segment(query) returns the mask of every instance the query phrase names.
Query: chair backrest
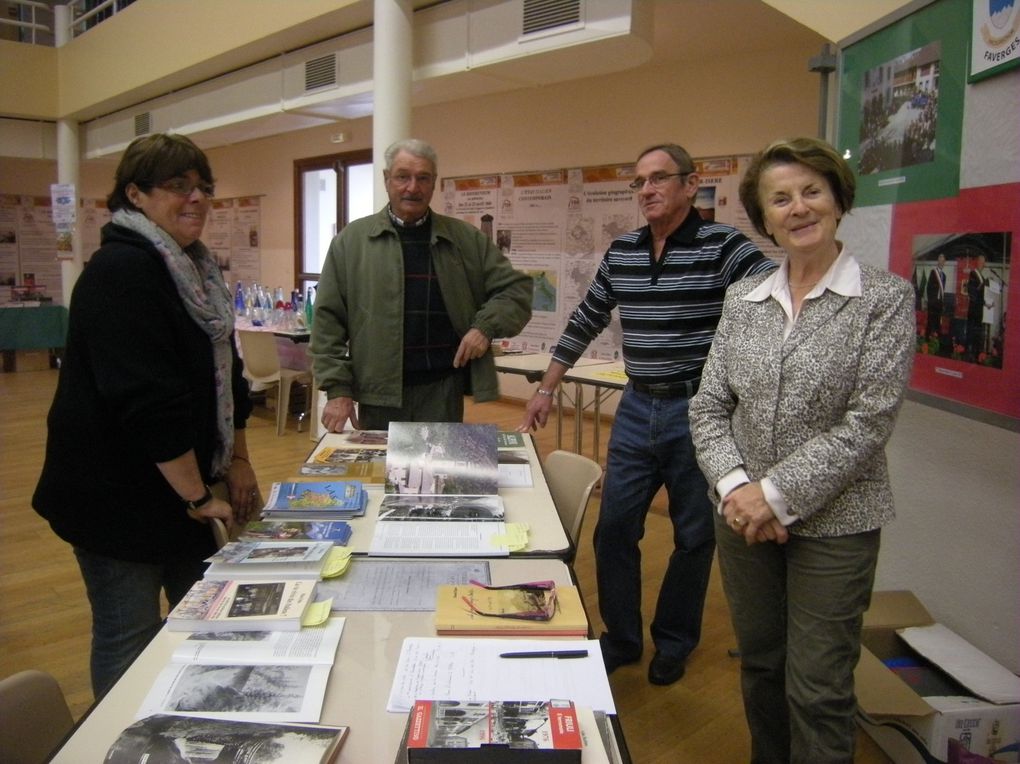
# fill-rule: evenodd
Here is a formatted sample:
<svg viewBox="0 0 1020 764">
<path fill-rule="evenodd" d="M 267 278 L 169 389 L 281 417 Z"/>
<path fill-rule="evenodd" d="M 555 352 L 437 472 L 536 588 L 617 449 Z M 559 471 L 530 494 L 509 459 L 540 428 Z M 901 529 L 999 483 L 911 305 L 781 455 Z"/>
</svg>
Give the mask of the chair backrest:
<svg viewBox="0 0 1020 764">
<path fill-rule="evenodd" d="M 556 450 L 548 454 L 543 463 L 543 469 L 553 500 L 562 523 L 573 544 L 576 546 L 585 511 L 592 491 L 604 472 L 598 463 L 584 456 L 564 450 Z"/>
<path fill-rule="evenodd" d="M 280 362 L 276 342 L 276 337 L 270 332 L 243 330 L 238 330 L 238 333 L 246 376 L 253 381 L 264 383 L 278 382 L 280 378 Z"/>
<path fill-rule="evenodd" d="M 48 759 L 49 755 L 71 729 L 74 723 L 62 692 L 56 680 L 44 671 L 26 670 L 0 680 L 0 762 L 7 764 L 40 764 Z"/>
</svg>

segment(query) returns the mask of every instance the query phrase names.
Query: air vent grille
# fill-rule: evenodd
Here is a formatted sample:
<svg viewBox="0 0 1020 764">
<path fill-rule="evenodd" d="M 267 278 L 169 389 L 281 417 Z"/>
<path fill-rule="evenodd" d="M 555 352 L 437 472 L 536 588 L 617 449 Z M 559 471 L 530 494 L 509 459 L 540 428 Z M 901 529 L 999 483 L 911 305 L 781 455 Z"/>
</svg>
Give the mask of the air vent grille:
<svg viewBox="0 0 1020 764">
<path fill-rule="evenodd" d="M 565 26 L 575 25 L 581 22 L 581 0 L 524 0 L 523 11 L 522 34 L 526 35 L 553 30 Z"/>
<path fill-rule="evenodd" d="M 305 62 L 305 92 L 337 85 L 336 54 L 332 53 Z"/>
<path fill-rule="evenodd" d="M 137 137 L 149 134 L 152 130 L 151 119 L 151 112 L 143 112 L 134 116 L 134 136 Z"/>
</svg>

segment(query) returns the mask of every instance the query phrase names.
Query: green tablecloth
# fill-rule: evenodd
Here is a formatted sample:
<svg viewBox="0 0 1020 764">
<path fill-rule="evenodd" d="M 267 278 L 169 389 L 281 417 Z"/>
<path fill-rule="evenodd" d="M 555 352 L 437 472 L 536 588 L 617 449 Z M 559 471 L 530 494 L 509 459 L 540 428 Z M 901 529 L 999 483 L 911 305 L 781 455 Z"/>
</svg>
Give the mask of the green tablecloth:
<svg viewBox="0 0 1020 764">
<path fill-rule="evenodd" d="M 63 348 L 65 344 L 68 319 L 68 311 L 63 305 L 43 305 L 36 307 L 0 307 L 0 351 Z"/>
</svg>

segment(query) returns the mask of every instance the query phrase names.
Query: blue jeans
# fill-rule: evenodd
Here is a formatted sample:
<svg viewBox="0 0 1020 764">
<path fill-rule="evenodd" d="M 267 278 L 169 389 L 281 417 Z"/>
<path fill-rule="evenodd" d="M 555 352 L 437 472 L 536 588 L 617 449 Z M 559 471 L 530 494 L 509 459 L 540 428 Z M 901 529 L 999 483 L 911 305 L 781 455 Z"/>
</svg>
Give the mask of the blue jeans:
<svg viewBox="0 0 1020 764">
<path fill-rule="evenodd" d="M 674 546 L 659 592 L 650 632 L 657 651 L 672 659 L 685 660 L 699 642 L 703 610 L 714 550 L 713 509 L 709 500 L 707 483 L 696 462 L 688 420 L 688 398 L 654 398 L 628 387 L 624 392 L 615 417 L 608 448 L 608 460 L 599 516 L 594 538 L 600 614 L 608 632 L 603 636 L 603 649 L 621 659 L 634 660 L 641 656 L 643 641 L 641 605 L 641 555 L 638 543 L 644 534 L 644 522 L 653 497 L 664 484 L 667 491 Z"/>
<path fill-rule="evenodd" d="M 159 630 L 163 622 L 160 610 L 160 591 L 164 588 L 171 608 L 176 605 L 193 584 L 203 576 L 207 564 L 200 560 L 176 560 L 161 564 L 149 564 L 119 560 L 73 547 L 84 580 L 92 611 L 92 641 L 90 665 L 94 698 L 101 698 Z"/>
<path fill-rule="evenodd" d="M 715 519 L 721 574 L 741 657 L 741 683 L 746 717 L 751 735 L 753 764 L 833 764 L 854 761 L 855 723 L 854 669 L 859 659 L 863 614 L 869 605 L 880 545 L 880 530 L 840 537 L 812 538 L 791 535 L 787 544 L 760 543 L 749 546 L 720 519 Z"/>
</svg>

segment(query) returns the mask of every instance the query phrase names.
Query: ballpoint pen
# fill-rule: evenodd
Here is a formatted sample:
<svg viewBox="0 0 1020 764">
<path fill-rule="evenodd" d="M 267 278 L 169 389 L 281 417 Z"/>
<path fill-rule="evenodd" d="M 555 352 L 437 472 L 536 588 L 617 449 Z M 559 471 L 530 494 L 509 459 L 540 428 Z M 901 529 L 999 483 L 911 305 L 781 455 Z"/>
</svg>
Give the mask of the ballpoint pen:
<svg viewBox="0 0 1020 764">
<path fill-rule="evenodd" d="M 583 658 L 589 655 L 588 650 L 563 650 L 561 651 L 512 652 L 500 653 L 499 658 L 523 659 L 538 658 L 553 658 L 560 659 Z"/>
</svg>

